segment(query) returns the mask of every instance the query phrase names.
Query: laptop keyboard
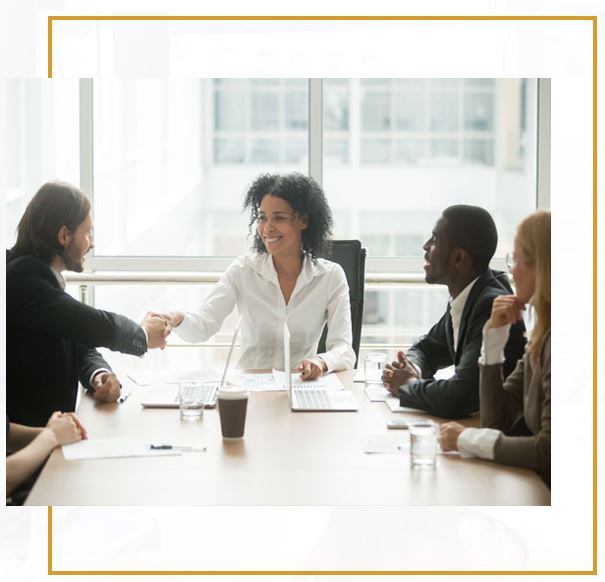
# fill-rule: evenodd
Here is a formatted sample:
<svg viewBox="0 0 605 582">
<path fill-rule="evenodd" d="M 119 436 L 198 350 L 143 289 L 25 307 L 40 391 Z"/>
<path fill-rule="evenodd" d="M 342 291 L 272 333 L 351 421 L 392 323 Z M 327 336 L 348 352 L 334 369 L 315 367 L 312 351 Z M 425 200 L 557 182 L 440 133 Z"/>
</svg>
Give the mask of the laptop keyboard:
<svg viewBox="0 0 605 582">
<path fill-rule="evenodd" d="M 298 390 L 294 392 L 296 396 L 298 408 L 313 409 L 331 409 L 331 404 L 325 390 L 309 389 L 304 390 Z"/>
</svg>

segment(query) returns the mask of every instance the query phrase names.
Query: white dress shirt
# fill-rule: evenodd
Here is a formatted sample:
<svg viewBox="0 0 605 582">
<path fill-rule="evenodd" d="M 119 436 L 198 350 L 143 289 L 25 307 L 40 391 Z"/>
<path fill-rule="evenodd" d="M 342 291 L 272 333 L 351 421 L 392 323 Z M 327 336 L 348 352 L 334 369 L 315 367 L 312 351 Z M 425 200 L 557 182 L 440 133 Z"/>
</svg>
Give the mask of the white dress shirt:
<svg viewBox="0 0 605 582">
<path fill-rule="evenodd" d="M 241 324 L 241 354 L 238 364 L 240 368 L 261 369 L 284 369 L 283 324 L 287 321 L 291 335 L 291 361 L 293 365 L 316 355 L 317 346 L 325 323 L 329 325 L 325 353 L 318 354 L 325 362 L 328 372 L 352 368 L 355 362 L 355 354 L 352 348 L 352 333 L 350 311 L 349 289 L 344 272 L 338 264 L 322 259 L 313 260 L 305 254 L 301 270 L 289 301 L 285 303 L 271 254 L 250 253 L 236 258 L 210 292 L 196 313 L 186 313 L 183 322 L 174 330 L 182 340 L 194 343 L 207 340 L 219 330 L 225 318 L 236 305 L 243 316 Z"/>
<path fill-rule="evenodd" d="M 498 430 L 489 428 L 468 428 L 460 433 L 457 442 L 458 449 L 463 456 L 475 456 L 493 461 L 495 444 L 502 433 Z M 510 325 L 495 327 L 488 327 L 487 321 L 483 329 L 483 339 L 479 363 L 483 365 L 499 364 L 505 362 L 504 349 L 509 338 Z"/>
<path fill-rule="evenodd" d="M 472 282 L 467 285 L 455 299 L 450 298 L 449 300 L 451 321 L 453 330 L 454 346 L 454 351 L 457 350 L 458 339 L 462 315 L 469 295 L 474 285 L 479 277 L 476 277 Z"/>
<path fill-rule="evenodd" d="M 472 288 L 479 277 L 477 277 L 463 289 L 463 291 L 454 300 L 450 297 L 448 301 L 450 306 L 450 316 L 452 324 L 454 343 L 454 351 L 456 351 L 457 347 L 460 325 L 463 312 L 469 295 Z M 419 378 L 422 378 L 422 371 L 418 365 L 412 362 L 410 362 L 417 373 Z"/>
</svg>

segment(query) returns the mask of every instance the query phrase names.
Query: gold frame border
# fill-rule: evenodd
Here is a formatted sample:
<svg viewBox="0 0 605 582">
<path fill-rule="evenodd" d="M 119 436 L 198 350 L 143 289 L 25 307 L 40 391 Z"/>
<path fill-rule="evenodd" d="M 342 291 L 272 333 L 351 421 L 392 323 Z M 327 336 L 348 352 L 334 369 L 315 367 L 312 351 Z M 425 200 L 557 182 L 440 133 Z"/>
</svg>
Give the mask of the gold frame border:
<svg viewBox="0 0 605 582">
<path fill-rule="evenodd" d="M 593 59 L 593 565 L 592 570 L 578 571 L 378 571 L 312 571 L 248 571 L 244 570 L 226 571 L 67 571 L 52 570 L 52 506 L 48 506 L 48 575 L 314 575 L 597 575 L 597 446 L 597 306 L 597 106 L 597 16 L 569 15 L 521 16 L 517 15 L 505 16 L 486 15 L 482 16 L 462 16 L 458 15 L 444 16 L 263 16 L 254 15 L 244 16 L 186 16 L 182 15 L 168 16 L 151 15 L 131 16 L 94 16 L 90 15 L 74 16 L 48 16 L 48 79 L 53 78 L 53 22 L 58 21 L 312 21 L 383 21 L 387 20 L 402 21 L 592 21 Z"/>
</svg>

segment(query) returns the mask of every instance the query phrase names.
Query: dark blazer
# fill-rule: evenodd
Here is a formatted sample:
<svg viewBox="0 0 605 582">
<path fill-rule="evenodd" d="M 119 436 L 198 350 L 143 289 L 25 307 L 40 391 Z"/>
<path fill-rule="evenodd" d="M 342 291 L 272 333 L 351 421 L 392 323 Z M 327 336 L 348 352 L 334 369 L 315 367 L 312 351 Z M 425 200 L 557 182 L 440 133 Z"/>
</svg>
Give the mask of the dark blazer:
<svg viewBox="0 0 605 582">
<path fill-rule="evenodd" d="M 485 323 L 490 316 L 494 297 L 513 293 L 506 274 L 502 272 L 488 270 L 481 275 L 472 288 L 465 305 L 460 323 L 458 346 L 455 352 L 449 305 L 443 317 L 432 327 L 430 331 L 411 347 L 407 354 L 410 360 L 420 367 L 423 380 L 412 381 L 400 387 L 400 405 L 418 408 L 443 418 L 461 418 L 479 410 L 479 371 L 478 362 L 482 341 L 482 331 Z M 512 326 L 505 352 L 504 374 L 508 377 L 523 354 L 526 341 L 524 336 L 525 328 L 522 321 Z M 455 365 L 455 373 L 450 379 L 436 381 L 433 377 L 437 370 L 453 365 Z"/>
<path fill-rule="evenodd" d="M 98 368 L 112 369 L 94 347 L 103 347 L 135 355 L 143 355 L 147 350 L 145 333 L 139 325 L 123 316 L 92 308 L 77 301 L 63 290 L 49 264 L 33 256 L 7 251 L 6 287 L 6 338 L 7 414 L 11 421 L 33 426 L 44 426 L 54 410 L 74 411 L 79 380 L 85 388 L 90 388 L 89 377 Z"/>
<path fill-rule="evenodd" d="M 480 366 L 481 420 L 481 427 L 497 428 L 504 433 L 496 441 L 494 451 L 494 460 L 498 462 L 521 467 L 532 468 L 537 471 L 546 484 L 550 487 L 551 477 L 551 348 L 550 331 L 548 331 L 541 348 L 539 362 L 526 353 L 506 380 L 502 379 L 501 364 Z M 529 431 L 529 436 L 516 436 L 510 435 L 521 415 Z"/>
</svg>

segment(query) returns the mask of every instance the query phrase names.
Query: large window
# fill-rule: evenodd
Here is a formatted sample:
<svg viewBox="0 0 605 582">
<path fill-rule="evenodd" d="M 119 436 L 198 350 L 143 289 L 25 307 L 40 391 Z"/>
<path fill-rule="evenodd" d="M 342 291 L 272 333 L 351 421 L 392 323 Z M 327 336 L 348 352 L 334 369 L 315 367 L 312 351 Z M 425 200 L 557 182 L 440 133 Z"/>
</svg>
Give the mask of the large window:
<svg viewBox="0 0 605 582">
<path fill-rule="evenodd" d="M 7 246 L 12 246 L 17 224 L 30 198 L 44 181 L 59 179 L 77 184 L 80 178 L 78 108 L 78 80 L 71 80 L 58 82 L 38 79 L 7 79 L 3 83 L 5 111 L 0 112 L 4 121 L 3 148 L 5 159 L 2 166 L 5 202 L 3 218 Z"/>
<path fill-rule="evenodd" d="M 308 157 L 308 83 L 302 79 L 268 79 L 244 80 L 216 79 L 213 84 L 213 94 L 214 112 L 213 120 L 214 164 L 293 164 L 301 168 L 306 168 Z"/>
<path fill-rule="evenodd" d="M 93 168 L 97 256 L 236 256 L 246 251 L 247 219 L 241 209 L 246 186 L 261 172 L 308 171 L 308 83 L 303 80 L 178 80 L 94 81 L 94 151 L 91 161 Z"/>
<path fill-rule="evenodd" d="M 92 268 L 149 270 L 152 258 L 161 260 L 162 270 L 223 270 L 229 259 L 249 249 L 248 218 L 242 211 L 243 196 L 249 183 L 260 173 L 298 171 L 320 177 L 334 214 L 336 238 L 358 238 L 368 250 L 367 272 L 422 274 L 422 246 L 444 207 L 457 203 L 478 204 L 490 210 L 501 234 L 496 257 L 502 259 L 511 248 L 515 225 L 536 207 L 537 80 L 523 79 L 277 79 L 101 80 L 9 81 L 6 85 L 7 151 L 10 155 L 5 227 L 12 232 L 28 198 L 43 181 L 59 178 L 78 183 L 81 167 L 93 194 L 96 246 Z M 423 332 L 442 314 L 448 291 L 418 283 L 401 286 L 366 286 L 363 343 L 408 343 Z M 140 318 L 146 307 L 141 298 L 156 299 L 167 308 L 183 308 L 183 289 L 171 286 L 138 292 L 98 287 L 95 304 Z M 310 144 L 321 144 L 322 158 L 310 150 Z M 202 296 L 189 290 L 187 306 Z M 321 112 L 320 124 L 308 112 Z M 310 84 L 321 85 L 321 91 L 310 91 Z"/>
<path fill-rule="evenodd" d="M 339 218 L 337 228 L 338 236 L 360 238 L 368 248 L 370 256 L 421 258 L 421 246 L 443 208 L 454 203 L 480 204 L 492 213 L 499 228 L 500 240 L 497 255 L 503 257 L 512 246 L 513 227 L 536 206 L 536 81 L 515 79 L 373 79 L 369 80 L 327 80 L 324 84 L 326 153 L 323 173 L 324 187 Z M 527 124 L 528 111 L 533 114 Z"/>
<path fill-rule="evenodd" d="M 370 257 L 408 259 L 404 268 L 411 272 L 421 272 L 422 246 L 443 209 L 451 204 L 464 203 L 483 206 L 491 212 L 499 229 L 499 243 L 496 256 L 503 257 L 512 247 L 515 225 L 536 207 L 536 81 L 520 79 L 340 79 L 324 81 L 324 123 L 325 147 L 323 183 L 335 212 L 337 237 L 362 239 Z M 367 289 L 362 341 L 382 343 L 396 337 L 409 343 L 441 315 L 447 295 L 445 288 L 427 290 L 426 286 L 414 292 L 380 288 Z"/>
</svg>

